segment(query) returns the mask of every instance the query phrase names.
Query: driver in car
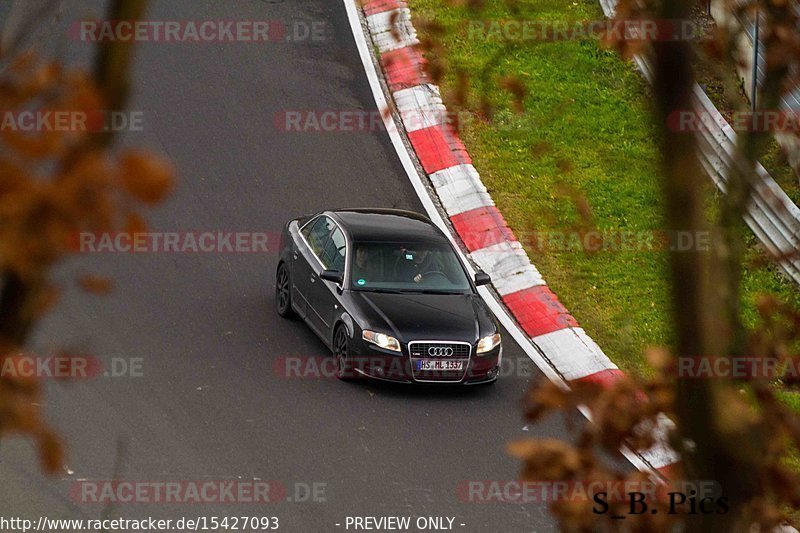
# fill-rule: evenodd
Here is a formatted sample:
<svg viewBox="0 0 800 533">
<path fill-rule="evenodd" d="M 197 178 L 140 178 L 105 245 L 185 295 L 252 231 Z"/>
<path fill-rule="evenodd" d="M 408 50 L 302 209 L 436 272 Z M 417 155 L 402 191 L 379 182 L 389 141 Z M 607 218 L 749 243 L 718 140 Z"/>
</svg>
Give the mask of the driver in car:
<svg viewBox="0 0 800 533">
<path fill-rule="evenodd" d="M 401 258 L 398 267 L 398 279 L 403 280 L 412 280 L 416 283 L 422 282 L 426 275 L 436 272 L 442 273 L 443 267 L 428 250 L 424 249 L 416 252 L 408 252 L 407 250 Z M 413 254 L 412 260 L 405 259 L 406 254 Z"/>
</svg>

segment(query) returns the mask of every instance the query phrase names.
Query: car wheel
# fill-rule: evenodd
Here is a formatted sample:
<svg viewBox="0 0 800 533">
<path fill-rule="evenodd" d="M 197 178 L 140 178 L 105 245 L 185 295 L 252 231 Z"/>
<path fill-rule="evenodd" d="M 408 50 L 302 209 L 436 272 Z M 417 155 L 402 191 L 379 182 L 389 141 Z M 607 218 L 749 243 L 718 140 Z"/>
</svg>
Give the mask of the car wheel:
<svg viewBox="0 0 800 533">
<path fill-rule="evenodd" d="M 281 263 L 278 269 L 276 277 L 276 306 L 278 314 L 283 317 L 288 318 L 295 316 L 294 312 L 291 305 L 291 284 L 289 271 L 284 263 Z"/>
<path fill-rule="evenodd" d="M 336 360 L 336 377 L 341 380 L 346 381 L 353 378 L 353 371 L 349 354 L 349 340 L 346 327 L 340 324 L 335 333 L 333 343 L 333 353 Z"/>
</svg>

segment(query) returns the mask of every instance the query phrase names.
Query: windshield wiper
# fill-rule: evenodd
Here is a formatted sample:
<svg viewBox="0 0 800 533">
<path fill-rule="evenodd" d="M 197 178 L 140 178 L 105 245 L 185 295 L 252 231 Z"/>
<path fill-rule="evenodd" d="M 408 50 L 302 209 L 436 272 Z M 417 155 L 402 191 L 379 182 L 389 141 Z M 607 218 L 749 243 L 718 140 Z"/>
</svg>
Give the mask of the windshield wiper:
<svg viewBox="0 0 800 533">
<path fill-rule="evenodd" d="M 467 293 L 460 291 L 437 290 L 433 289 L 421 289 L 417 290 L 406 291 L 408 292 L 426 294 L 452 295 L 462 295 Z"/>
<path fill-rule="evenodd" d="M 402 294 L 406 291 L 397 290 L 393 289 L 385 289 L 375 288 L 373 289 L 357 289 L 357 291 L 362 292 L 384 293 L 389 294 Z"/>
</svg>

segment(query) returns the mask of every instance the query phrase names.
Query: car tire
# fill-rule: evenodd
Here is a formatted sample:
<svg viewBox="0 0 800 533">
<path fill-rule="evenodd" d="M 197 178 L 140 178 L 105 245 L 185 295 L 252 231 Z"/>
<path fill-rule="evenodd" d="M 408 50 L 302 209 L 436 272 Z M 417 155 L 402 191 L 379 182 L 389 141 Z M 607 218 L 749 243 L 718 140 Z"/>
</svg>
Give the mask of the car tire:
<svg viewBox="0 0 800 533">
<path fill-rule="evenodd" d="M 276 285 L 275 300 L 277 312 L 281 317 L 288 318 L 292 318 L 296 315 L 292 308 L 291 301 L 291 283 L 290 272 L 284 263 L 280 263 L 276 275 Z"/>
<path fill-rule="evenodd" d="M 343 324 L 340 324 L 335 331 L 333 338 L 333 355 L 336 361 L 336 376 L 339 380 L 348 381 L 354 378 L 352 365 L 350 357 L 349 344 L 349 339 L 347 329 Z"/>
</svg>

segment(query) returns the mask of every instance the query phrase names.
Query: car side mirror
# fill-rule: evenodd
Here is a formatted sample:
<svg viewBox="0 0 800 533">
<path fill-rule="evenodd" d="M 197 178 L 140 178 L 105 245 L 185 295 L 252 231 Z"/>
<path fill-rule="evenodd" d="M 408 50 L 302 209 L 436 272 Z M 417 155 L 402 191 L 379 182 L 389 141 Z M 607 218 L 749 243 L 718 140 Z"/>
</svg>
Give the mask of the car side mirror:
<svg viewBox="0 0 800 533">
<path fill-rule="evenodd" d="M 476 286 L 481 286 L 486 285 L 491 283 L 491 276 L 483 272 L 477 272 L 474 277 L 474 281 Z"/>
<path fill-rule="evenodd" d="M 343 275 L 340 271 L 334 270 L 324 270 L 320 275 L 321 279 L 334 282 L 338 284 L 343 282 Z"/>
</svg>

